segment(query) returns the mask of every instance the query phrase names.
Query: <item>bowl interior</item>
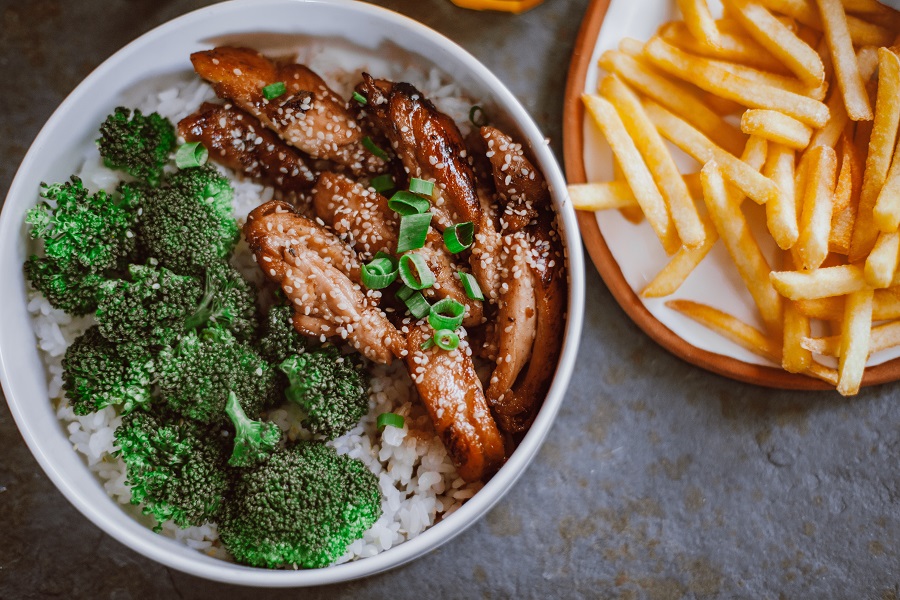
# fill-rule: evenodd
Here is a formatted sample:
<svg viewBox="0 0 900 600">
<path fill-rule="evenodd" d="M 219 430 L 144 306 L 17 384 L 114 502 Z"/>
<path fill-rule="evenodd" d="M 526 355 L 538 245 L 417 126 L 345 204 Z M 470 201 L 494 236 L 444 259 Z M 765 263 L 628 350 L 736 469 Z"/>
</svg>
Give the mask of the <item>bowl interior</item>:
<svg viewBox="0 0 900 600">
<path fill-rule="evenodd" d="M 6 319 L 0 331 L 0 379 L 14 418 L 28 446 L 53 482 L 82 513 L 117 540 L 161 563 L 198 576 L 245 585 L 280 586 L 317 585 L 361 577 L 391 568 L 419 556 L 463 530 L 491 507 L 531 461 L 553 420 L 571 373 L 582 322 L 583 304 L 583 263 L 574 213 L 565 194 L 565 182 L 554 158 L 536 126 L 512 94 L 474 58 L 439 34 L 405 17 L 368 4 L 330 0 L 240 0 L 207 7 L 174 20 L 150 32 L 116 53 L 79 85 L 51 117 L 28 152 L 12 184 L 0 218 L 0 273 L 9 284 L 0 298 L 0 312 Z M 147 529 L 116 504 L 73 449 L 48 399 L 47 383 L 28 314 L 22 268 L 27 252 L 27 235 L 23 220 L 26 210 L 36 203 L 39 182 L 64 180 L 79 167 L 99 124 L 114 107 L 133 99 L 136 87 L 191 71 L 189 53 L 225 42 L 246 44 L 274 53 L 307 44 L 361 50 L 388 61 L 401 60 L 427 69 L 433 66 L 458 83 L 466 94 L 491 106 L 508 132 L 528 146 L 547 179 L 563 226 L 569 262 L 570 294 L 565 346 L 551 391 L 529 434 L 501 471 L 462 508 L 417 537 L 375 557 L 324 569 L 304 571 L 271 571 L 235 565 L 206 556 Z"/>
</svg>

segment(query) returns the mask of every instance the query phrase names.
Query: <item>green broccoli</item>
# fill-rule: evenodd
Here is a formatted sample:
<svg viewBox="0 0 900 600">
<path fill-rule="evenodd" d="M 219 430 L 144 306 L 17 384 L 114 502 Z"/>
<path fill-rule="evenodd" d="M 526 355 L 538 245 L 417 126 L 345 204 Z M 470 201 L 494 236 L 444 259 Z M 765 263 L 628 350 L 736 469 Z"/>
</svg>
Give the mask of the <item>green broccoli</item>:
<svg viewBox="0 0 900 600">
<path fill-rule="evenodd" d="M 273 369 L 250 347 L 240 342 L 226 329 L 216 326 L 199 331 L 195 330 L 185 334 L 174 348 L 164 348 L 157 357 L 160 388 L 163 396 L 171 408 L 187 417 L 206 423 L 219 422 L 226 418 L 225 408 L 229 393 L 233 391 L 237 395 L 246 414 L 256 417 L 264 406 L 275 398 Z"/>
<path fill-rule="evenodd" d="M 304 353 L 307 347 L 307 343 L 304 337 L 299 334 L 293 325 L 293 308 L 288 305 L 277 305 L 270 308 L 264 327 L 263 333 L 257 344 L 257 350 L 264 359 L 273 364 L 279 364 L 291 355 Z"/>
<path fill-rule="evenodd" d="M 326 346 L 314 351 L 289 357 L 280 364 L 280 369 L 287 375 L 290 384 L 285 392 L 286 397 L 301 406 L 306 416 L 301 424 L 312 432 L 333 439 L 347 432 L 356 425 L 369 408 L 368 381 L 365 372 L 349 357 L 342 356 L 334 346 Z"/>
<path fill-rule="evenodd" d="M 36 289 L 44 293 L 53 306 L 74 314 L 84 314 L 92 311 L 96 305 L 99 284 L 112 273 L 122 270 L 135 255 L 136 245 L 134 229 L 136 221 L 138 197 L 126 186 L 114 195 L 99 191 L 91 196 L 80 179 L 73 176 L 69 182 L 42 186 L 41 196 L 48 201 L 28 210 L 25 221 L 32 226 L 30 237 L 43 239 L 45 257 L 31 256 L 25 263 L 26 275 Z"/>
<path fill-rule="evenodd" d="M 185 324 L 187 329 L 206 326 L 210 323 L 218 324 L 227 328 L 240 340 L 245 341 L 254 336 L 258 328 L 257 309 L 257 288 L 236 269 L 227 262 L 221 261 L 209 265 L 206 270 L 204 294 L 195 312 Z"/>
<path fill-rule="evenodd" d="M 225 409 L 235 428 L 234 449 L 228 462 L 229 466 L 242 467 L 252 466 L 268 457 L 274 450 L 281 436 L 281 431 L 275 423 L 251 420 L 242 409 L 235 392 L 230 392 Z"/>
<path fill-rule="evenodd" d="M 76 414 L 85 415 L 111 405 L 121 405 L 125 414 L 140 406 L 145 406 L 150 402 L 154 365 L 152 357 L 142 346 L 131 343 L 116 344 L 109 341 L 102 335 L 98 326 L 93 326 L 75 340 L 67 350 L 62 362 L 64 388 Z"/>
<path fill-rule="evenodd" d="M 227 461 L 227 444 L 218 428 L 205 426 L 195 421 L 185 419 L 163 407 L 154 405 L 149 411 L 136 411 L 124 416 L 121 426 L 115 432 L 117 455 L 123 459 L 127 469 L 126 483 L 131 486 L 131 503 L 144 505 L 143 512 L 156 518 L 158 531 L 162 522 L 172 519 L 179 527 L 200 526 L 214 517 L 223 503 L 228 484 Z"/>
<path fill-rule="evenodd" d="M 185 275 L 202 275 L 207 267 L 228 258 L 239 238 L 240 230 L 233 216 L 232 198 L 233 192 L 229 182 L 212 167 L 208 166 L 184 169 L 169 177 L 166 183 L 149 194 L 139 225 L 138 236 L 143 254 L 158 259 L 162 265 L 177 273 Z"/>
<path fill-rule="evenodd" d="M 317 442 L 301 442 L 277 451 L 256 469 L 240 470 L 219 521 L 219 533 L 224 544 L 238 562 L 261 567 L 300 566 L 310 568 L 327 566 L 343 555 L 350 543 L 361 537 L 381 515 L 381 495 L 377 479 L 361 461 L 337 454 L 334 449 Z"/>
<path fill-rule="evenodd" d="M 146 116 L 136 109 L 132 117 L 130 109 L 118 106 L 112 114 L 108 116 L 100 128 L 101 137 L 97 141 L 100 154 L 106 166 L 113 169 L 124 171 L 154 187 L 158 185 L 162 177 L 163 170 L 176 143 L 176 135 L 175 128 L 169 120 L 154 112 Z"/>
</svg>

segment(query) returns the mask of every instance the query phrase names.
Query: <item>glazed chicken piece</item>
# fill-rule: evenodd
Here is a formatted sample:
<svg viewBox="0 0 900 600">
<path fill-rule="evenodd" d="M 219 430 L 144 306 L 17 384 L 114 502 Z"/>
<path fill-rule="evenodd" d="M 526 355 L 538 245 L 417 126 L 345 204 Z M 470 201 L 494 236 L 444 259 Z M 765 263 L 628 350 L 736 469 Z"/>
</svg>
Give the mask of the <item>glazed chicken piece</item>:
<svg viewBox="0 0 900 600">
<path fill-rule="evenodd" d="M 350 249 L 339 251 L 335 243 L 344 246 L 335 236 L 313 221 L 293 212 L 289 203 L 270 201 L 252 210 L 244 227 L 244 235 L 260 266 L 268 278 L 279 285 L 294 306 L 294 326 L 302 334 L 315 337 L 345 339 L 370 360 L 387 365 L 406 352 L 403 338 L 381 311 L 364 294 L 348 275 Z"/>
<path fill-rule="evenodd" d="M 503 440 L 491 415 L 471 359 L 467 354 L 467 342 L 461 338 L 459 347 L 452 351 L 444 351 L 433 347 L 428 350 L 422 350 L 421 345 L 432 336 L 427 327 L 412 326 L 407 341 L 406 365 L 433 423 L 461 477 L 470 482 L 480 480 L 494 473 L 501 465 L 505 457 Z"/>
<path fill-rule="evenodd" d="M 455 223 L 470 221 L 479 226 L 481 208 L 475 190 L 474 174 L 467 160 L 464 141 L 454 121 L 441 112 L 412 85 L 375 79 L 363 72 L 363 82 L 357 86 L 357 91 L 367 99 L 367 112 L 371 120 L 385 134 L 408 174 L 412 177 L 433 181 L 435 185 L 432 211 L 435 215 L 435 225 L 441 230 Z"/>
<path fill-rule="evenodd" d="M 424 247 L 415 251 L 423 257 L 429 268 L 435 276 L 435 285 L 423 291 L 424 296 L 431 301 L 444 298 L 452 298 L 465 306 L 463 325 L 468 328 L 481 325 L 483 321 L 482 302 L 468 297 L 457 274 L 461 269 L 455 264 L 445 247 L 445 243 L 441 234 L 431 229 L 428 234 Z"/>
<path fill-rule="evenodd" d="M 342 175 L 323 171 L 313 191 L 313 207 L 315 214 L 334 230 L 346 244 L 353 248 L 362 262 L 369 262 L 378 251 L 393 253 L 397 246 L 397 233 L 399 229 L 399 221 L 396 213 L 388 208 L 387 198 Z"/>
<path fill-rule="evenodd" d="M 315 181 L 315 175 L 307 163 L 307 159 L 292 147 L 286 144 L 252 115 L 229 105 L 204 103 L 197 112 L 184 118 L 178 124 L 178 133 L 189 142 L 200 142 L 208 149 L 213 160 L 251 178 L 259 180 L 289 192 L 297 192 L 309 189 Z"/>
<path fill-rule="evenodd" d="M 486 155 L 491 162 L 497 192 L 504 209 L 500 216 L 502 233 L 520 231 L 538 216 L 538 209 L 549 209 L 549 192 L 542 176 L 525 156 L 521 144 L 516 143 L 507 135 L 498 129 L 490 126 L 484 126 L 479 130 L 487 149 Z"/>
<path fill-rule="evenodd" d="M 344 101 L 316 74 L 305 66 L 297 64 L 278 64 L 251 49 L 224 46 L 191 54 L 191 60 L 197 74 L 211 83 L 218 96 L 230 101 L 254 116 L 284 139 L 288 143 L 314 158 L 330 160 L 350 168 L 354 173 L 379 172 L 385 168 L 384 161 L 371 153 L 362 145 L 363 133 L 359 125 L 348 110 Z M 281 82 L 286 86 L 285 94 L 269 100 L 263 96 L 263 87 Z"/>
</svg>

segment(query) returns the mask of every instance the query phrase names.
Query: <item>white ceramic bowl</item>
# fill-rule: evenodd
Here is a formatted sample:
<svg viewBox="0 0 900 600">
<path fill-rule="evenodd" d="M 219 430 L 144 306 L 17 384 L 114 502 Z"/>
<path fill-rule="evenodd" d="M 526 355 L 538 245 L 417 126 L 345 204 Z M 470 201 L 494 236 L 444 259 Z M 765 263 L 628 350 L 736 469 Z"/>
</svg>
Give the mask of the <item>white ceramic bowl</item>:
<svg viewBox="0 0 900 600">
<path fill-rule="evenodd" d="M 471 55 L 433 30 L 402 16 L 368 4 L 336 0 L 240 0 L 211 6 L 170 21 L 132 42 L 101 65 L 75 89 L 50 118 L 30 148 L 12 184 L 0 218 L 0 280 L 5 282 L 0 302 L 4 323 L 0 331 L 0 379 L 13 416 L 28 446 L 51 480 L 79 511 L 108 534 L 138 552 L 168 566 L 198 576 L 236 584 L 281 587 L 318 585 L 363 577 L 403 564 L 437 547 L 465 529 L 492 507 L 512 485 L 536 454 L 557 413 L 572 372 L 583 319 L 583 260 L 575 215 L 566 194 L 564 178 L 540 131 L 512 93 Z M 375 53 L 387 50 L 422 66 L 434 65 L 458 82 L 466 94 L 496 108 L 508 132 L 529 146 L 552 189 L 554 203 L 562 218 L 569 261 L 570 291 L 567 326 L 562 357 L 548 397 L 527 436 L 498 474 L 460 509 L 419 536 L 374 557 L 323 569 L 296 571 L 265 570 L 238 565 L 205 556 L 142 526 L 110 498 L 72 447 L 50 404 L 45 376 L 26 306 L 26 292 L 21 268 L 26 256 L 25 211 L 36 203 L 39 182 L 65 180 L 78 166 L 82 147 L 96 136 L 97 126 L 133 86 L 150 77 L 190 71 L 189 53 L 209 47 L 223 35 L 259 33 L 285 35 L 361 45 Z"/>
</svg>

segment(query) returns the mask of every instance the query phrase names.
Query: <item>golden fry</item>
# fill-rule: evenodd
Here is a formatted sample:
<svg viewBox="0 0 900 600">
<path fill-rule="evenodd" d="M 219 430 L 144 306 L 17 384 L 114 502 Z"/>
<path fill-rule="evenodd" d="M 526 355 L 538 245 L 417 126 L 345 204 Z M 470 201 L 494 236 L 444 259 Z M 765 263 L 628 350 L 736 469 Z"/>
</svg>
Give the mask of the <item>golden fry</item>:
<svg viewBox="0 0 900 600">
<path fill-rule="evenodd" d="M 850 242 L 858 208 L 862 178 L 862 164 L 856 148 L 849 136 L 845 133 L 842 138 L 841 146 L 842 154 L 841 165 L 835 190 L 831 230 L 829 242 L 829 251 L 847 256 L 849 252 Z"/>
<path fill-rule="evenodd" d="M 634 205 L 621 207 L 619 210 L 620 213 L 625 219 L 634 224 L 639 224 L 644 221 L 644 216 L 640 206 L 634 198 Z M 613 155 L 613 171 L 614 181 L 623 183 L 627 186 L 627 182 L 617 159 Z M 630 187 L 628 187 L 629 193 L 634 197 Z"/>
<path fill-rule="evenodd" d="M 855 121 L 872 120 L 873 114 L 865 88 L 865 84 L 861 76 L 848 29 L 845 12 L 840 0 L 816 0 L 821 16 L 824 30 L 830 51 L 837 81 L 843 96 L 846 111 L 850 119 Z"/>
<path fill-rule="evenodd" d="M 890 233 L 880 233 L 875 245 L 866 260 L 864 273 L 867 283 L 874 288 L 885 288 L 890 285 L 898 263 L 898 250 L 900 250 L 900 233 L 895 231 Z"/>
<path fill-rule="evenodd" d="M 857 218 L 852 237 L 849 258 L 853 262 L 863 259 L 871 250 L 876 240 L 878 231 L 874 219 L 874 207 L 888 175 L 892 154 L 897 140 L 898 124 L 900 120 L 900 100 L 896 91 L 900 88 L 900 58 L 888 49 L 880 48 L 878 52 L 879 57 L 878 70 L 879 77 L 876 103 L 875 118 L 870 137 Z"/>
<path fill-rule="evenodd" d="M 777 88 L 752 83 L 707 59 L 685 53 L 657 36 L 645 45 L 644 53 L 655 66 L 677 77 L 695 84 L 699 87 L 750 107 L 777 110 L 815 127 L 822 127 L 828 121 L 828 109 L 824 104 L 816 100 Z"/>
<path fill-rule="evenodd" d="M 847 298 L 842 325 L 839 365 L 839 379 L 837 387 L 837 391 L 844 396 L 853 395 L 859 391 L 867 358 L 868 358 L 872 319 L 873 292 L 870 288 L 850 294 Z"/>
<path fill-rule="evenodd" d="M 705 257 L 719 238 L 718 233 L 707 215 L 702 220 L 705 233 L 705 240 L 699 247 L 689 248 L 685 246 L 678 250 L 669 262 L 640 293 L 641 297 L 649 298 L 666 296 L 675 292 Z"/>
<path fill-rule="evenodd" d="M 826 321 L 838 321 L 842 318 L 844 307 L 844 297 L 838 296 L 807 300 L 800 300 L 795 303 L 802 312 L 809 317 Z M 873 304 L 873 320 L 880 321 L 885 320 L 900 319 L 900 290 L 889 288 L 875 290 Z"/>
<path fill-rule="evenodd" d="M 761 204 L 773 199 L 778 193 L 778 188 L 772 181 L 763 176 L 749 165 L 716 145 L 700 132 L 682 119 L 653 102 L 649 101 L 644 104 L 647 115 L 663 136 L 702 164 L 714 159 L 720 166 L 724 174 L 733 185 L 738 188 L 754 201 Z"/>
<path fill-rule="evenodd" d="M 741 121 L 741 129 L 745 134 L 759 136 L 777 144 L 783 145 L 798 150 L 802 150 L 808 146 L 812 135 L 812 129 L 806 125 L 779 112 L 759 109 L 750 109 L 743 113 Z"/>
<path fill-rule="evenodd" d="M 825 81 L 825 72 L 823 63 L 816 51 L 804 42 L 762 5 L 751 0 L 725 0 L 725 4 L 731 9 L 733 14 L 756 41 L 784 63 L 798 78 L 810 86 L 818 86 Z"/>
<path fill-rule="evenodd" d="M 575 210 L 597 211 L 630 207 L 639 207 L 631 189 L 625 181 L 612 181 L 608 182 L 577 184 L 570 184 L 567 188 Z"/>
<path fill-rule="evenodd" d="M 827 103 L 830 115 L 828 122 L 823 128 L 816 130 L 810 142 L 810 146 L 827 145 L 834 148 L 849 119 L 846 112 L 842 95 L 838 87 L 834 86 L 831 90 Z M 874 48 L 869 47 L 858 50 L 857 57 L 861 77 L 867 81 L 872 77 L 878 65 L 878 53 Z"/>
<path fill-rule="evenodd" d="M 871 354 L 900 345 L 900 322 L 897 321 L 871 328 L 869 354 Z M 837 335 L 828 337 L 814 338 L 807 337 L 802 342 L 803 347 L 812 352 L 820 355 L 836 357 L 840 355 L 841 336 Z M 877 319 L 873 302 L 873 321 Z"/>
<path fill-rule="evenodd" d="M 802 340 L 810 335 L 810 319 L 798 309 L 795 302 L 787 301 L 784 304 L 784 321 L 782 359 L 782 366 L 787 372 L 801 373 L 807 370 L 812 362 L 812 353 L 802 346 Z M 786 253 L 783 267 L 787 269 L 795 268 L 790 253 Z"/>
<path fill-rule="evenodd" d="M 607 100 L 596 96 L 584 95 L 583 100 L 593 119 L 603 133 L 624 173 L 626 179 L 645 216 L 668 254 L 674 253 L 680 245 L 674 225 L 663 198 L 657 188 L 649 171 L 616 110 Z"/>
<path fill-rule="evenodd" d="M 766 161 L 762 174 L 772 180 L 780 189 L 775 199 L 766 203 L 766 212 L 768 229 L 779 247 L 786 250 L 792 247 L 796 242 L 799 236 L 794 180 L 795 154 L 793 150 L 778 144 L 769 144 Z"/>
<path fill-rule="evenodd" d="M 708 46 L 717 47 L 719 44 L 719 33 L 708 6 L 706 0 L 677 0 L 678 6 L 682 13 L 687 27 L 695 39 Z"/>
<path fill-rule="evenodd" d="M 800 265 L 804 270 L 816 269 L 821 265 L 828 253 L 832 215 L 833 198 L 837 166 L 837 159 L 834 150 L 826 146 L 818 146 L 811 151 L 807 177 L 807 184 L 803 197 L 801 216 L 799 224 L 799 237 L 797 241 L 796 250 Z"/>
<path fill-rule="evenodd" d="M 770 332 L 780 331 L 782 324 L 782 300 L 768 279 L 771 270 L 756 241 L 753 237 L 738 203 L 733 202 L 728 196 L 721 170 L 714 160 L 706 163 L 701 171 L 701 179 L 705 201 L 710 217 L 725 245 L 741 277 L 758 307 L 763 320 Z"/>
<path fill-rule="evenodd" d="M 606 77 L 600 87 L 601 93 L 613 106 L 620 116 L 628 133 L 644 160 L 661 194 L 666 201 L 680 239 L 687 247 L 697 247 L 703 243 L 705 234 L 695 205 L 668 149 L 653 124 L 648 118 L 638 97 L 614 74 Z"/>
<path fill-rule="evenodd" d="M 801 300 L 823 298 L 833 296 L 839 296 L 864 289 L 867 286 L 862 267 L 853 264 L 830 267 L 823 267 L 809 272 L 797 271 L 791 271 L 771 272 L 770 277 L 775 289 L 783 296 L 791 300 Z"/>
<path fill-rule="evenodd" d="M 685 24 L 681 22 L 670 22 L 660 28 L 659 35 L 674 45 L 690 53 L 705 57 L 733 62 L 772 72 L 787 72 L 779 60 L 770 54 L 767 50 L 745 35 L 740 31 L 736 32 L 723 29 L 723 20 L 718 20 L 716 24 L 719 33 L 717 46 L 709 46 L 698 41 L 688 30 Z"/>
<path fill-rule="evenodd" d="M 818 8 L 813 0 L 758 0 L 760 4 L 775 12 L 791 17 L 800 23 L 821 32 L 823 27 Z M 847 15 L 847 23 L 850 36 L 854 46 L 886 46 L 891 44 L 894 37 L 890 29 L 869 22 L 851 15 Z"/>
</svg>

